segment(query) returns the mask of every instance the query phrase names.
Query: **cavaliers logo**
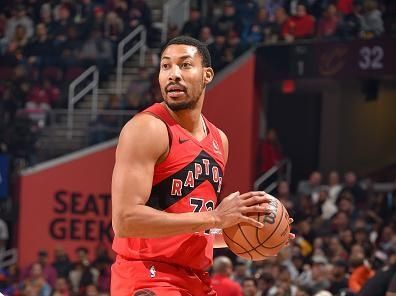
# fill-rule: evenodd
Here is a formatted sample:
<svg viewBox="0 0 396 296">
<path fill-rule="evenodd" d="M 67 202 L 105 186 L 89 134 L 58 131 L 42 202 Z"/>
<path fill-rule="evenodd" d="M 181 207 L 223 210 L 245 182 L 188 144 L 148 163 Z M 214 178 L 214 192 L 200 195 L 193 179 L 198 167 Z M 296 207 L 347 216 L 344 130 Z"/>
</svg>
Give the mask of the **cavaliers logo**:
<svg viewBox="0 0 396 296">
<path fill-rule="evenodd" d="M 346 56 L 348 52 L 348 48 L 343 46 L 338 46 L 334 48 L 332 48 L 321 53 L 319 60 L 319 73 L 323 76 L 332 76 L 338 73 L 344 68 L 346 61 Z"/>
</svg>

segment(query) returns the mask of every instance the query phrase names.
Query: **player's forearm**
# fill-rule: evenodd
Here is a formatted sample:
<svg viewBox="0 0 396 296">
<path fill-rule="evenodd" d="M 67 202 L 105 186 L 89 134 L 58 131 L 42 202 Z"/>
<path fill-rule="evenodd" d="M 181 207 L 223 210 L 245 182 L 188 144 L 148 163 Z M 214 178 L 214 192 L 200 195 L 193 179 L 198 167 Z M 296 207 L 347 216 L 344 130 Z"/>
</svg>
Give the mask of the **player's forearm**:
<svg viewBox="0 0 396 296">
<path fill-rule="evenodd" d="M 216 221 L 215 215 L 210 212 L 188 213 L 170 213 L 159 211 L 144 205 L 137 205 L 127 213 L 116 213 L 113 217 L 113 226 L 116 237 L 132 237 L 149 238 L 171 236 L 186 233 L 190 233 L 202 231 L 215 227 Z"/>
</svg>

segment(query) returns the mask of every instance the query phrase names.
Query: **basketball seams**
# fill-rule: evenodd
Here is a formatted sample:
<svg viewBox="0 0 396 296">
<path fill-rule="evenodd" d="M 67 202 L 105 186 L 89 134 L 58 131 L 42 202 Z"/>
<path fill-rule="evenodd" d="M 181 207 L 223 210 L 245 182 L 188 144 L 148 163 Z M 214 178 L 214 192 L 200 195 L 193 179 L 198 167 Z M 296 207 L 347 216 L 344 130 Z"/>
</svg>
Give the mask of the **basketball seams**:
<svg viewBox="0 0 396 296">
<path fill-rule="evenodd" d="M 262 246 L 268 249 L 272 249 L 276 248 L 285 243 L 286 240 L 279 244 L 275 246 L 268 247 L 264 245 L 272 236 L 276 231 L 279 227 L 280 224 L 283 219 L 284 210 L 284 206 L 280 203 L 282 206 L 282 210 L 281 219 L 279 219 L 279 221 L 277 225 L 273 231 L 269 236 L 270 237 L 266 238 L 263 242 L 260 242 L 260 240 L 258 240 L 260 244 L 255 247 L 254 247 L 249 243 L 252 247 L 252 249 L 248 250 L 247 251 L 244 247 L 245 252 L 239 253 L 238 254 L 238 255 L 242 255 L 248 253 L 250 254 L 251 251 L 255 251 L 264 256 L 264 255 L 259 252 L 258 251 L 257 249 Z M 256 228 L 256 233 L 258 236 L 258 228 Z M 241 230 L 246 240 L 246 238 L 242 230 L 241 228 Z M 283 230 L 282 234 L 284 232 Z M 289 227 L 288 225 L 287 227 Z"/>
<path fill-rule="evenodd" d="M 249 252 L 250 251 L 245 250 L 247 249 L 245 248 L 237 242 L 230 238 L 230 236 L 225 232 L 227 231 L 223 230 L 223 235 L 224 235 L 231 241 L 235 244 L 239 246 L 241 248 L 247 252 L 243 253 L 240 254 L 245 254 L 248 253 L 252 261 L 253 258 Z"/>
<path fill-rule="evenodd" d="M 252 248 L 252 249 L 248 251 L 249 253 L 254 250 L 255 251 L 261 255 L 261 256 L 265 256 L 264 254 L 260 253 L 257 249 L 257 247 L 254 247 L 250 241 L 249 241 L 244 232 L 240 224 L 238 224 L 239 229 L 245 239 Z M 247 250 L 244 247 L 245 251 Z M 252 257 L 250 253 L 249 255 Z M 261 242 L 259 241 L 258 241 L 259 243 Z"/>
</svg>

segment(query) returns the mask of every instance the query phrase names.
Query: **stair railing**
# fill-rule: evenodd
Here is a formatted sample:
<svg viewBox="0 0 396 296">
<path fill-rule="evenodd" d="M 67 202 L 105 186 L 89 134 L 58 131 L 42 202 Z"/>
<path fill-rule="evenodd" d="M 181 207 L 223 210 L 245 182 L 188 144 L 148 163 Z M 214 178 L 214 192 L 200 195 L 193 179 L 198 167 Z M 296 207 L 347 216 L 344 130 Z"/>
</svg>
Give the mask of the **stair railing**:
<svg viewBox="0 0 396 296">
<path fill-rule="evenodd" d="M 68 102 L 68 106 L 67 123 L 68 131 L 67 136 L 70 140 L 73 135 L 74 118 L 73 117 L 75 105 L 78 101 L 84 97 L 88 92 L 92 91 L 91 119 L 93 120 L 97 117 L 98 99 L 98 92 L 99 76 L 99 72 L 96 66 L 91 66 L 73 81 L 69 84 Z M 84 82 L 89 82 L 82 90 L 76 91 L 77 87 Z"/>
<path fill-rule="evenodd" d="M 123 91 L 123 68 L 124 64 L 132 55 L 138 51 L 140 52 L 139 62 L 140 66 L 144 66 L 145 62 L 145 56 L 147 33 L 145 27 L 142 25 L 140 25 L 123 39 L 123 40 L 118 43 L 117 58 L 116 81 L 116 94 L 121 95 Z M 132 42 L 134 37 L 138 35 L 140 33 L 140 40 L 136 43 L 129 49 L 126 51 L 124 51 L 126 46 Z"/>
<path fill-rule="evenodd" d="M 284 178 L 290 185 L 291 176 L 291 172 L 292 166 L 290 159 L 285 159 L 281 161 L 280 160 L 279 164 L 274 166 L 267 171 L 257 179 L 254 183 L 254 190 L 264 190 L 264 191 L 269 193 L 273 191 L 277 186 L 279 180 Z M 274 176 L 276 176 L 276 180 L 272 182 L 263 189 L 261 188 L 264 183 L 268 180 Z"/>
</svg>

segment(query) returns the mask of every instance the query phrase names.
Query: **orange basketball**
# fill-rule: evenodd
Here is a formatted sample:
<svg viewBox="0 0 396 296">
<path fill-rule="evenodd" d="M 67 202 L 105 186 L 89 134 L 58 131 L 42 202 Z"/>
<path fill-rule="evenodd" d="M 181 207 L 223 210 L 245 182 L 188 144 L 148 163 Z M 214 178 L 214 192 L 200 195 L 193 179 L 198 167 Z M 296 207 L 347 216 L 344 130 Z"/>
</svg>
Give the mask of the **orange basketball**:
<svg viewBox="0 0 396 296">
<path fill-rule="evenodd" d="M 262 260 L 270 256 L 276 255 L 285 245 L 289 238 L 290 229 L 288 212 L 281 202 L 271 195 L 271 202 L 264 204 L 272 211 L 269 213 L 251 213 L 247 215 L 253 217 L 264 224 L 264 228 L 258 228 L 246 223 L 241 223 L 222 230 L 225 241 L 232 252 L 241 257 L 251 260 Z"/>
</svg>

